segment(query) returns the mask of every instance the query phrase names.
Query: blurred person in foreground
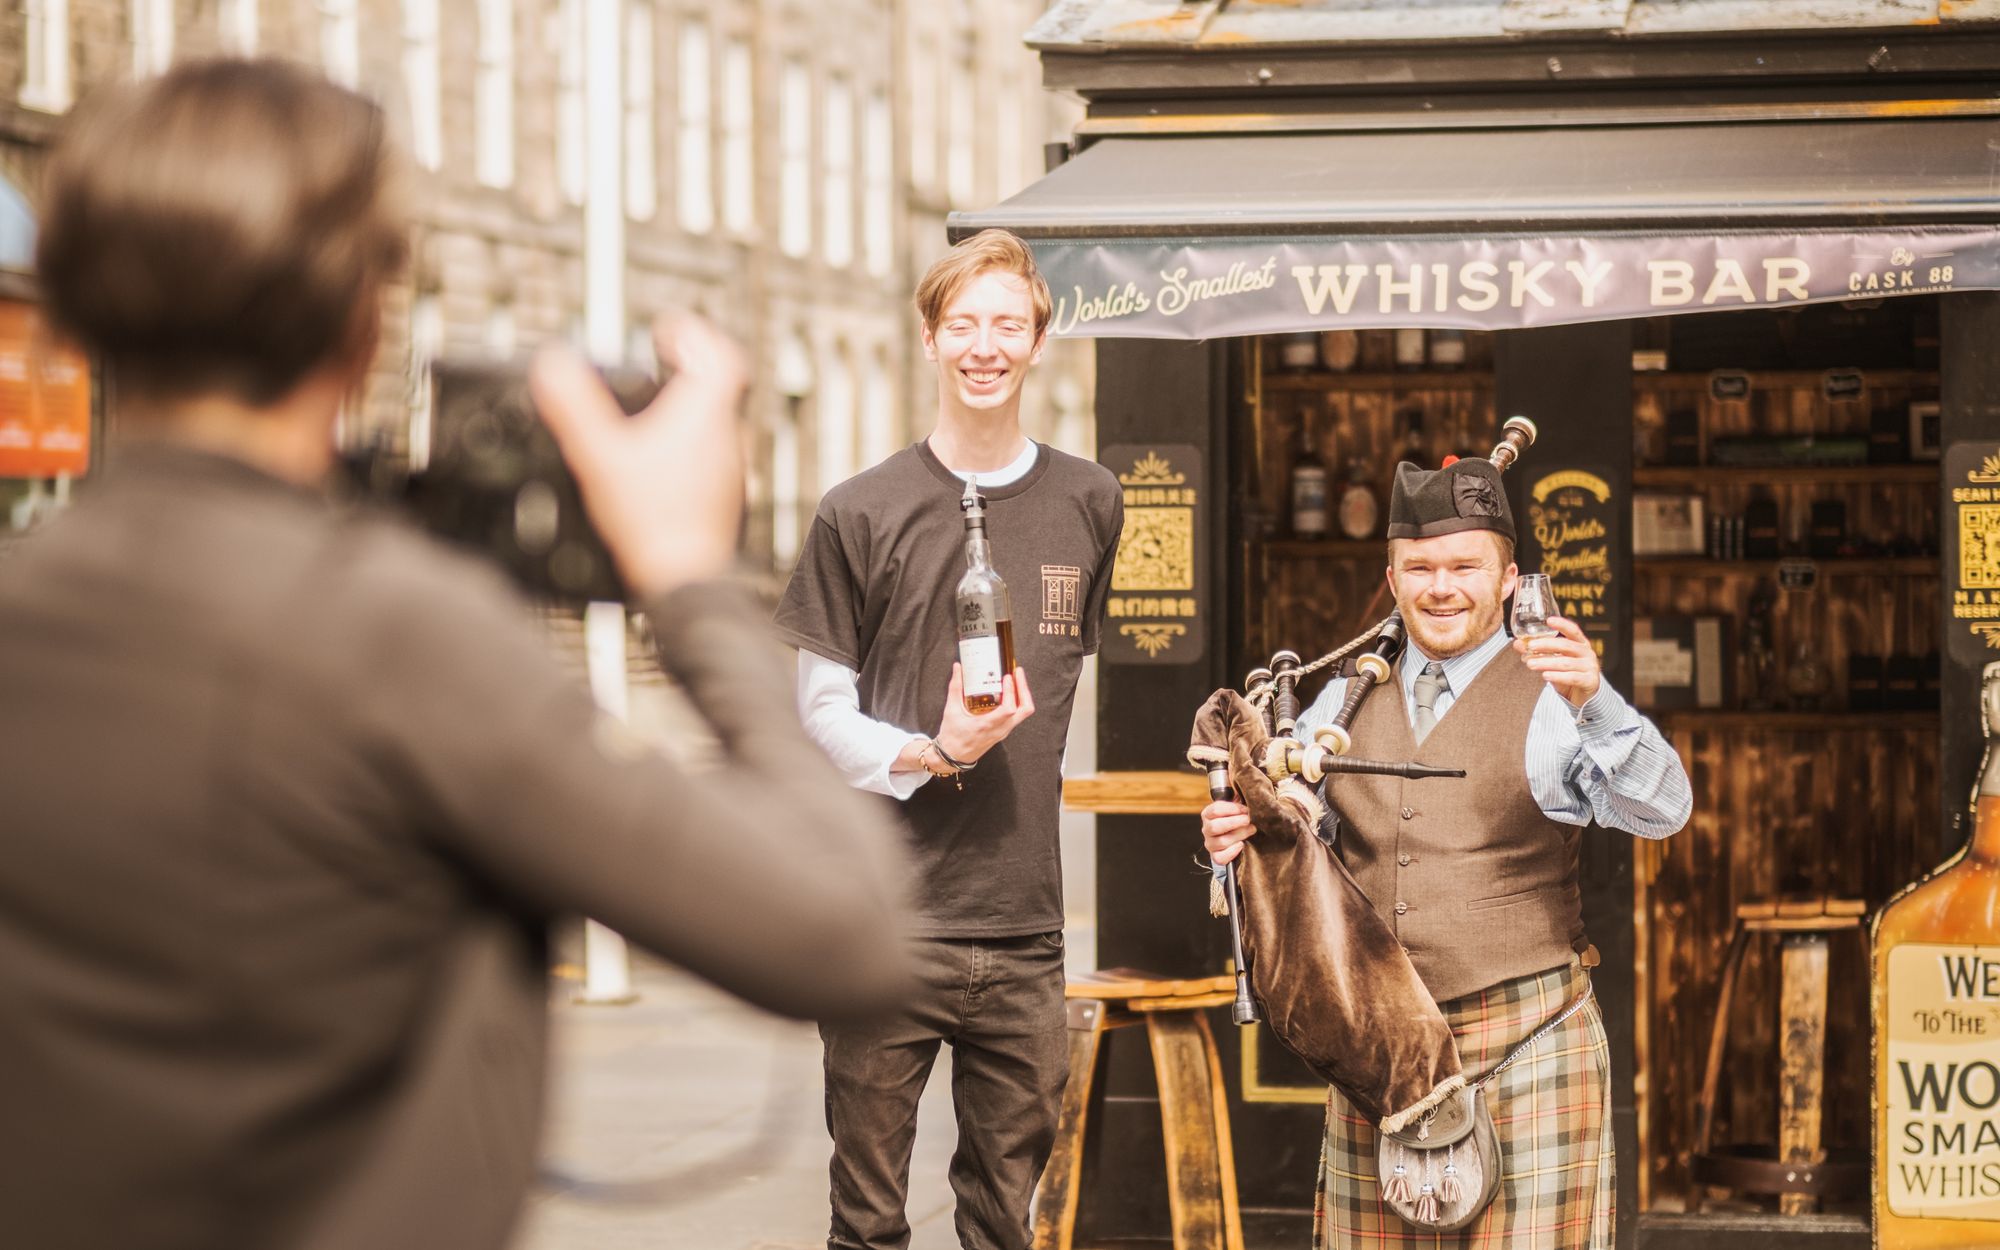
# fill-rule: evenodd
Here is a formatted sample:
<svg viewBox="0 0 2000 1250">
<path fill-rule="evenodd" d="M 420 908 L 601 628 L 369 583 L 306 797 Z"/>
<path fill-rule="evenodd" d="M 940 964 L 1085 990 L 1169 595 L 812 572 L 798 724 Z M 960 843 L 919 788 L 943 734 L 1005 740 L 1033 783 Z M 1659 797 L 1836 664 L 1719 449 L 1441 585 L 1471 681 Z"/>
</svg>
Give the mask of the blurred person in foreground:
<svg viewBox="0 0 2000 1250">
<path fill-rule="evenodd" d="M 51 320 L 104 361 L 117 381 L 122 447 L 108 480 L 0 571 L 0 1052 L 0 1240 L 35 1250 L 472 1249 L 506 1244 L 533 1168 L 546 1063 L 546 922 L 582 911 L 753 1003 L 794 1016 L 840 1017 L 897 1002 L 908 977 L 895 915 L 904 867 L 891 830 L 829 767 L 797 727 L 789 676 L 749 594 L 727 582 L 741 510 L 738 352 L 699 322 L 664 323 L 656 338 L 675 376 L 653 406 L 628 421 L 584 361 L 566 352 L 536 362 L 534 391 L 626 581 L 655 624 L 663 664 L 714 727 L 725 757 L 715 772 L 685 774 L 602 714 L 552 659 L 499 575 L 390 520 L 339 512 L 325 498 L 336 415 L 374 356 L 383 294 L 406 253 L 394 155 L 377 106 L 298 67 L 244 61 L 193 64 L 88 103 L 50 156 L 37 262 Z"/>
</svg>

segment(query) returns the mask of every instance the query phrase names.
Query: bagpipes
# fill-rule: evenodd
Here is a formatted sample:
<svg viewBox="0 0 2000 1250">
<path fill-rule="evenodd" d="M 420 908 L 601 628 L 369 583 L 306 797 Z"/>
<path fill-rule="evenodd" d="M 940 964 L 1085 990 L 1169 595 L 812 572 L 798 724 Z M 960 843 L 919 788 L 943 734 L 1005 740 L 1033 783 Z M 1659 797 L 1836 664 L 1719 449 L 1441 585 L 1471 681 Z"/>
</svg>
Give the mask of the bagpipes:
<svg viewBox="0 0 2000 1250">
<path fill-rule="evenodd" d="M 1217 690 L 1197 713 L 1187 759 L 1208 775 L 1212 797 L 1236 798 L 1247 808 L 1258 834 L 1220 874 L 1218 908 L 1228 912 L 1237 983 L 1232 1018 L 1239 1024 L 1265 1019 L 1282 1042 L 1389 1134 L 1449 1113 L 1466 1084 L 1449 1026 L 1395 936 L 1317 829 L 1326 811 L 1314 788 L 1335 774 L 1375 774 L 1415 779 L 1464 777 L 1464 771 L 1354 757 L 1351 725 L 1371 690 L 1389 680 L 1404 643 L 1404 621 L 1394 612 L 1346 644 L 1308 664 L 1287 650 L 1247 676 L 1244 691 Z M 1305 677 L 1352 659 L 1353 669 L 1339 712 L 1304 744 L 1297 739 L 1298 685 Z M 1531 420 L 1514 416 L 1488 459 L 1503 472 L 1537 436 Z"/>
</svg>

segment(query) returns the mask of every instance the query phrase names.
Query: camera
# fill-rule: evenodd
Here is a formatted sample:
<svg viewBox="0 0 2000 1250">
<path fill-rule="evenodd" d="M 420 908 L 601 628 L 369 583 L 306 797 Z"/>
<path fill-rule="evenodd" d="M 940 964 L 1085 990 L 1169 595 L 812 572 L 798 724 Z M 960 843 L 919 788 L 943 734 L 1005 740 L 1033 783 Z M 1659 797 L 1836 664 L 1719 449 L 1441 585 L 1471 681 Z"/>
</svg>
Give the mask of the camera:
<svg viewBox="0 0 2000 1250">
<path fill-rule="evenodd" d="M 364 496 L 399 507 L 434 536 L 495 561 L 530 595 L 567 602 L 618 601 L 628 597 L 608 550 L 589 519 L 578 487 L 553 437 L 537 413 L 528 385 L 526 363 L 441 359 L 429 368 L 431 428 L 428 452 L 413 469 L 409 459 L 380 444 L 343 457 L 350 483 Z M 600 369 L 605 382 L 627 415 L 639 412 L 659 392 L 659 382 L 635 369 Z"/>
</svg>

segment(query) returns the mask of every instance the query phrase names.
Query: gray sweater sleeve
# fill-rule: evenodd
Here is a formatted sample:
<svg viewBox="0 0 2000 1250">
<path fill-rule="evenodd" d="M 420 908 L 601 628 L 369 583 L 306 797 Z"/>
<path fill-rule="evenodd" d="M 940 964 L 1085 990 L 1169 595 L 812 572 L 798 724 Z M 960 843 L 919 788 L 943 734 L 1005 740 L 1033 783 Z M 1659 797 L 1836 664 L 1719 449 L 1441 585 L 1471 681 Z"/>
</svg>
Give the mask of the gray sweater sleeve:
<svg viewBox="0 0 2000 1250">
<path fill-rule="evenodd" d="M 409 679 L 392 720 L 398 749 L 436 814 L 431 824 L 439 841 L 538 912 L 581 912 L 752 1002 L 789 1015 L 824 1018 L 877 1011 L 907 988 L 902 938 L 905 855 L 888 805 L 848 788 L 799 727 L 789 673 L 752 596 L 740 586 L 714 582 L 684 587 L 648 606 L 665 670 L 678 680 L 720 739 L 720 763 L 700 771 L 680 768 L 595 707 L 573 678 L 559 670 L 520 613 L 477 603 L 433 613 L 390 645 Z"/>
</svg>

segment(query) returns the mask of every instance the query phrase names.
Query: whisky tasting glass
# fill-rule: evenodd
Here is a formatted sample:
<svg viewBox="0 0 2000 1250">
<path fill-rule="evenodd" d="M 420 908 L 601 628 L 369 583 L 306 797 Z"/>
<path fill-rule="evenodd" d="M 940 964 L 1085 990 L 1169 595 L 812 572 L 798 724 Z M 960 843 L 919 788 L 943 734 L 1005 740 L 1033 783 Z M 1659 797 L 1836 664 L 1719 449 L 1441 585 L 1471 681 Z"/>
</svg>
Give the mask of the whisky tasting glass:
<svg viewBox="0 0 2000 1250">
<path fill-rule="evenodd" d="M 1519 578 L 1514 598 L 1511 619 L 1513 632 L 1516 637 L 1525 638 L 1553 636 L 1558 632 L 1546 623 L 1546 618 L 1558 615 L 1549 577 L 1543 574 L 1524 574 Z"/>
</svg>

